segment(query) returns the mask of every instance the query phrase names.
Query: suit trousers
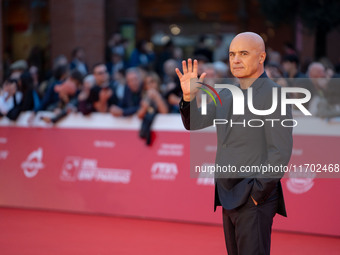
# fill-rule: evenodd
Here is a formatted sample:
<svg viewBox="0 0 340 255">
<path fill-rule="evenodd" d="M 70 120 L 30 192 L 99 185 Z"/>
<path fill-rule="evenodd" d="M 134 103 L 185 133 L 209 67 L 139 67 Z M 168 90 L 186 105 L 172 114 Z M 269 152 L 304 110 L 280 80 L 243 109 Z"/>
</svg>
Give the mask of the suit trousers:
<svg viewBox="0 0 340 255">
<path fill-rule="evenodd" d="M 263 203 L 255 205 L 251 197 L 249 195 L 248 201 L 239 207 L 231 210 L 223 209 L 223 224 L 226 246 L 229 255 L 270 255 L 271 236 L 271 232 L 273 220 L 278 208 L 278 199 L 269 199 Z"/>
</svg>

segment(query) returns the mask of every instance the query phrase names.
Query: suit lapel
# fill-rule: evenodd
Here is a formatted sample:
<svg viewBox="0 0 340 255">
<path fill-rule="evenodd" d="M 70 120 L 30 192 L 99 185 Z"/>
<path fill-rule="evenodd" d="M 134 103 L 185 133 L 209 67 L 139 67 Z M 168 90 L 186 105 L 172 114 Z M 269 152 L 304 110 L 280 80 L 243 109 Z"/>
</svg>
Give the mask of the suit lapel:
<svg viewBox="0 0 340 255">
<path fill-rule="evenodd" d="M 230 124 L 230 122 L 232 118 L 233 114 L 232 115 L 233 107 L 233 100 L 232 96 L 230 96 L 230 100 L 228 100 L 228 103 L 226 113 L 226 118 L 228 121 L 228 125 L 225 125 L 226 129 L 225 141 L 226 141 L 229 135 L 231 129 Z"/>
</svg>

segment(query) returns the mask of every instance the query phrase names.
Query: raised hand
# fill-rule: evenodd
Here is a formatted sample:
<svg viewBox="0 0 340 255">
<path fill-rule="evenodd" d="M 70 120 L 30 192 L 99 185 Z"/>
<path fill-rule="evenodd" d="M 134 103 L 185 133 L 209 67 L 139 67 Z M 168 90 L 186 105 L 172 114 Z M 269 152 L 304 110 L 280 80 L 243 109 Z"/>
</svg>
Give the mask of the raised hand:
<svg viewBox="0 0 340 255">
<path fill-rule="evenodd" d="M 181 86 L 183 93 L 183 100 L 188 102 L 194 99 L 198 91 L 198 87 L 202 85 L 196 82 L 198 81 L 203 82 L 203 80 L 206 75 L 206 73 L 202 73 L 202 75 L 198 78 L 197 72 L 198 66 L 197 60 L 195 60 L 192 64 L 192 60 L 189 58 L 187 62 L 184 60 L 182 61 L 183 75 L 177 67 L 176 70 L 175 70 L 180 80 Z M 191 79 L 195 79 L 194 80 L 190 83 Z"/>
</svg>

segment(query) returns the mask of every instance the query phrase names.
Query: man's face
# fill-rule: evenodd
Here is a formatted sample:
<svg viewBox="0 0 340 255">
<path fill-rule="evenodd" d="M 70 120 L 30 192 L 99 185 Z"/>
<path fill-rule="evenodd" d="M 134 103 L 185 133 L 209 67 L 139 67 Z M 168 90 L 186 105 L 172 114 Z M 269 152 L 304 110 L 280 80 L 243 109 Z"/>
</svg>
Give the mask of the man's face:
<svg viewBox="0 0 340 255">
<path fill-rule="evenodd" d="M 77 52 L 77 58 L 82 61 L 83 61 L 85 57 L 85 53 L 83 49 L 79 49 Z"/>
<path fill-rule="evenodd" d="M 127 73 L 126 77 L 126 81 L 128 86 L 132 92 L 138 92 L 139 88 L 140 88 L 140 84 L 137 74 L 134 72 L 131 72 Z"/>
<path fill-rule="evenodd" d="M 204 71 L 204 66 L 206 63 L 206 62 L 202 60 L 198 60 L 198 68 L 197 69 L 198 75 L 201 75 Z"/>
<path fill-rule="evenodd" d="M 5 92 L 9 93 L 10 95 L 14 95 L 17 89 L 17 86 L 15 82 L 12 82 L 11 80 L 9 81 L 4 83 L 3 90 Z"/>
<path fill-rule="evenodd" d="M 147 76 L 145 79 L 144 83 L 145 85 L 145 89 L 148 90 L 152 89 L 157 90 L 158 90 L 158 84 L 156 80 L 152 77 L 151 76 Z"/>
<path fill-rule="evenodd" d="M 67 78 L 63 83 L 59 85 L 54 87 L 55 92 L 58 93 L 61 97 L 66 96 L 71 96 L 75 94 L 77 90 L 77 86 L 75 81 L 71 78 Z"/>
<path fill-rule="evenodd" d="M 233 75 L 237 78 L 256 78 L 259 76 L 258 73 L 263 64 L 265 57 L 265 53 L 260 51 L 260 49 L 256 48 L 254 44 L 249 40 L 239 38 L 235 38 L 232 42 L 230 46 L 229 53 L 229 59 L 231 71 Z"/>
<path fill-rule="evenodd" d="M 312 80 L 312 83 L 318 88 L 325 89 L 327 88 L 328 80 L 326 77 L 326 74 L 324 66 L 320 65 L 315 65 L 309 69 L 309 76 Z"/>
<path fill-rule="evenodd" d="M 214 69 L 209 67 L 210 68 L 205 68 L 204 72 L 206 72 L 206 78 L 216 78 L 216 73 Z"/>
<path fill-rule="evenodd" d="M 119 82 L 121 84 L 125 84 L 125 77 L 122 73 L 118 72 L 115 72 L 113 76 L 113 78 L 114 80 Z"/>
<path fill-rule="evenodd" d="M 215 82 L 216 76 L 217 78 L 215 70 L 213 68 L 209 67 L 207 68 L 203 67 L 204 69 L 205 74 L 206 72 L 205 82 L 209 84 L 214 84 Z"/>
<path fill-rule="evenodd" d="M 104 65 L 99 65 L 94 69 L 93 73 L 95 80 L 96 84 L 100 86 L 108 81 L 109 77 L 106 66 Z"/>
<path fill-rule="evenodd" d="M 295 64 L 293 62 L 285 61 L 282 63 L 282 67 L 284 71 L 288 73 L 294 68 Z"/>
<path fill-rule="evenodd" d="M 108 101 L 110 97 L 111 97 L 113 93 L 111 89 L 108 87 L 101 89 L 99 93 L 100 102 L 101 101 Z"/>
<path fill-rule="evenodd" d="M 326 76 L 325 68 L 322 66 L 315 66 L 312 68 L 311 69 L 309 73 L 309 77 L 312 78 L 325 78 Z"/>
<path fill-rule="evenodd" d="M 164 71 L 167 75 L 172 76 L 176 76 L 176 74 L 175 70 L 177 66 L 176 62 L 174 61 L 169 60 L 171 61 L 166 61 L 164 65 Z"/>
</svg>

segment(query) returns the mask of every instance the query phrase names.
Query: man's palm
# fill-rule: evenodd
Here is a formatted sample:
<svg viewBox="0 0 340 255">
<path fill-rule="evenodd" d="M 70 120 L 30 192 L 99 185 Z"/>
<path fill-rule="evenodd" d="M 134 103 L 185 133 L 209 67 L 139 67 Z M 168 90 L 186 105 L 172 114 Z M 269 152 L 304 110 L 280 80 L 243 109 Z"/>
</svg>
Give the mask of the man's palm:
<svg viewBox="0 0 340 255">
<path fill-rule="evenodd" d="M 194 60 L 194 62 L 192 65 L 192 60 L 188 58 L 188 65 L 184 59 L 182 62 L 183 74 L 180 72 L 178 68 L 176 68 L 176 72 L 180 80 L 181 86 L 183 93 L 183 97 L 184 101 L 191 101 L 195 96 L 198 90 L 197 87 L 200 87 L 201 85 L 195 81 L 201 81 L 201 83 L 206 75 L 206 73 L 202 74 L 198 80 L 197 71 L 198 65 L 197 60 Z M 193 82 L 191 86 L 190 85 L 191 80 L 192 82 Z"/>
</svg>

